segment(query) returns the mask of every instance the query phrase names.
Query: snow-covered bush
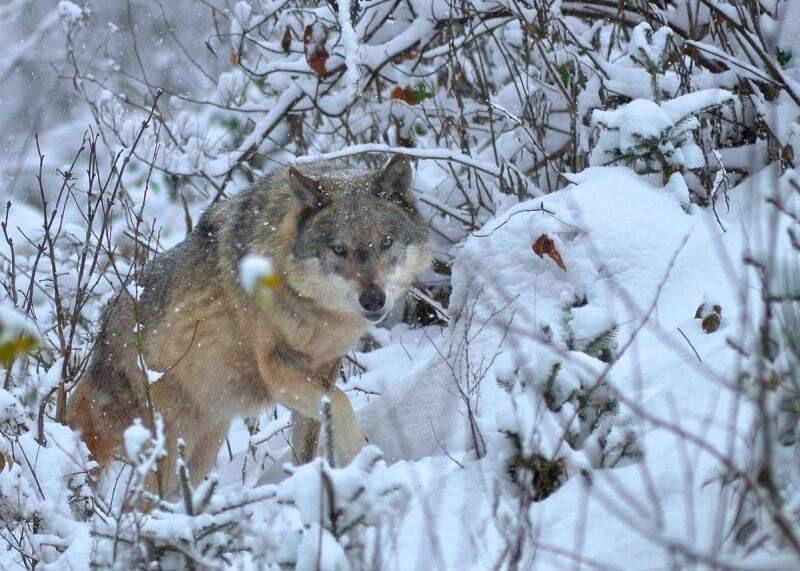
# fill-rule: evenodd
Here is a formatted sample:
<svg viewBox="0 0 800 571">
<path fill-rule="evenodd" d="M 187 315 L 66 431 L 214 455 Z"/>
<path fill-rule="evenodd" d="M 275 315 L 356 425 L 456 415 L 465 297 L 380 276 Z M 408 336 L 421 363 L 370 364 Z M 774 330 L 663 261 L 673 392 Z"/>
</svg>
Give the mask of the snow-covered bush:
<svg viewBox="0 0 800 571">
<path fill-rule="evenodd" d="M 60 560 L 68 561 L 73 554 L 68 552 L 71 544 L 75 546 L 74 551 L 82 552 L 90 546 L 89 530 L 76 524 L 76 520 L 90 511 L 94 501 L 89 479 L 85 470 L 86 449 L 75 433 L 61 424 L 49 422 L 45 424 L 45 441 L 37 439 L 36 419 L 30 408 L 25 406 L 8 391 L 0 389 L 0 472 L 0 535 L 7 549 L 15 554 L 14 560 L 21 565 L 32 568 L 38 564 Z"/>
<path fill-rule="evenodd" d="M 3 303 L 33 326 L 10 340 L 0 324 L 0 534 L 10 549 L 0 555 L 0 566 L 83 568 L 87 566 L 401 568 L 424 561 L 443 568 L 722 567 L 800 560 L 797 462 L 798 382 L 796 273 L 798 252 L 796 157 L 800 156 L 800 62 L 793 47 L 800 29 L 800 5 L 787 1 L 527 2 L 233 1 L 19 2 L 0 8 L 0 26 L 11 47 L 0 72 L 9 93 L 4 128 L 16 150 L 0 159 L 9 194 L 0 239 Z M 87 364 L 104 304 L 153 255 L 181 241 L 205 208 L 284 165 L 334 157 L 371 167 L 399 152 L 414 159 L 416 201 L 431 227 L 435 262 L 397 312 L 349 355 L 341 374 L 372 447 L 348 467 L 332 467 L 321 459 L 285 474 L 289 417 L 279 409 L 235 425 L 211 476 L 194 489 L 183 474 L 180 498 L 159 498 L 147 484 L 162 448 L 151 418 L 130 431 L 125 469 L 99 478 L 77 437 L 63 426 L 64 404 Z M 274 281 L 265 259 L 240 268 L 265 304 Z M 59 89 L 45 92 L 37 79 L 54 64 Z M 72 154 L 88 121 L 93 125 L 77 158 Z M 60 27 L 64 49 L 51 45 Z"/>
<path fill-rule="evenodd" d="M 733 94 L 723 89 L 702 89 L 664 100 L 659 80 L 665 78 L 668 60 L 668 43 L 674 31 L 665 26 L 654 32 L 648 23 L 643 22 L 634 28 L 628 48 L 628 57 L 651 77 L 651 92 L 647 98 L 639 97 L 612 110 L 593 110 L 592 123 L 603 130 L 590 159 L 590 164 L 624 164 L 641 173 L 661 173 L 665 184 L 675 172 L 703 167 L 708 158 L 695 140 L 696 130 L 701 126 L 698 116 L 734 99 Z"/>
<path fill-rule="evenodd" d="M 92 520 L 92 532 L 95 538 L 93 561 L 102 566 L 136 568 L 157 564 L 167 568 L 218 568 L 235 559 L 302 569 L 356 569 L 373 567 L 392 538 L 407 495 L 404 485 L 386 474 L 386 467 L 376 448 L 365 448 L 347 467 L 335 468 L 321 458 L 303 466 L 292 468 L 289 476 L 278 485 L 265 485 L 242 491 L 221 491 L 215 475 L 193 489 L 184 461 L 179 460 L 180 497 L 171 503 L 149 495 L 151 503 L 148 514 L 118 507 L 113 517 Z M 139 497 L 134 478 L 125 491 L 125 501 Z M 155 449 L 159 446 L 157 440 L 144 440 L 140 443 Z M 134 471 L 148 464 L 149 460 L 134 463 Z"/>
<path fill-rule="evenodd" d="M 692 93 L 659 103 L 649 99 L 637 99 L 614 110 L 595 110 L 592 115 L 592 122 L 604 130 L 593 153 L 592 164 L 624 164 L 641 173 L 662 173 L 665 184 L 673 174 L 688 169 L 698 169 L 704 165 L 704 154 L 694 140 L 694 131 L 701 126 L 697 115 L 733 99 L 732 93 L 722 90 L 710 89 Z"/>
<path fill-rule="evenodd" d="M 619 404 L 609 393 L 606 378 L 608 374 L 607 366 L 612 360 L 617 328 L 601 308 L 588 306 L 584 298 L 575 308 L 569 307 L 565 313 L 565 323 L 558 328 L 567 332 L 569 338 L 560 341 L 550 325 L 544 322 L 542 329 L 547 350 L 532 353 L 530 362 L 510 371 L 498 372 L 497 382 L 511 393 L 510 404 L 513 412 L 499 429 L 509 437 L 512 445 L 508 461 L 513 480 L 531 488 L 527 493 L 536 501 L 547 497 L 571 475 L 588 467 L 597 468 L 613 467 L 635 461 L 640 455 L 633 430 L 615 427 L 612 417 L 619 412 Z M 571 449 L 585 453 L 586 460 L 575 462 L 564 447 L 565 443 Z M 562 353 L 558 358 L 552 354 L 556 351 Z"/>
<path fill-rule="evenodd" d="M 350 565 L 354 568 L 367 568 L 378 565 L 380 550 L 389 544 L 398 518 L 402 513 L 408 492 L 403 486 L 387 477 L 386 468 L 379 451 L 373 447 L 366 447 L 349 466 L 336 469 L 321 457 L 309 464 L 292 470 L 292 474 L 279 487 L 277 493 L 278 503 L 296 508 L 302 526 L 299 530 L 299 541 L 295 563 L 299 569 L 319 568 L 317 561 L 325 561 L 322 568 L 341 569 Z"/>
</svg>

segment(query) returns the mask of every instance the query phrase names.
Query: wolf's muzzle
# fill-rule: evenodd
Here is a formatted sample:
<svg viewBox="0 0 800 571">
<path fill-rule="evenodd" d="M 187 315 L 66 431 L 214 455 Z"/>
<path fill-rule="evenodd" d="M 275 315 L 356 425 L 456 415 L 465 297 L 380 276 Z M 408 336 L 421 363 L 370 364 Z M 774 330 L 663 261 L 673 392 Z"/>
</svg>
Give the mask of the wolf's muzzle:
<svg viewBox="0 0 800 571">
<path fill-rule="evenodd" d="M 385 293 L 377 289 L 371 288 L 364 291 L 359 297 L 359 302 L 365 311 L 371 314 L 376 314 L 380 313 L 384 306 L 386 301 L 386 297 Z"/>
</svg>

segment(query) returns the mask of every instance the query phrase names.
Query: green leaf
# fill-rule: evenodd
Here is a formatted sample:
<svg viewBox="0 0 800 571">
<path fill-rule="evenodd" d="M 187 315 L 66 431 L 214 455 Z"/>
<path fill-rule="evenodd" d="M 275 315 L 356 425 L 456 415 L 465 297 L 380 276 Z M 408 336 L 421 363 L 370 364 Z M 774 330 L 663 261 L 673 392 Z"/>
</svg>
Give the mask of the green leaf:
<svg viewBox="0 0 800 571">
<path fill-rule="evenodd" d="M 433 90 L 424 82 L 419 82 L 415 87 L 412 92 L 413 97 L 416 102 L 421 102 L 427 99 L 432 99 L 435 94 Z"/>
</svg>

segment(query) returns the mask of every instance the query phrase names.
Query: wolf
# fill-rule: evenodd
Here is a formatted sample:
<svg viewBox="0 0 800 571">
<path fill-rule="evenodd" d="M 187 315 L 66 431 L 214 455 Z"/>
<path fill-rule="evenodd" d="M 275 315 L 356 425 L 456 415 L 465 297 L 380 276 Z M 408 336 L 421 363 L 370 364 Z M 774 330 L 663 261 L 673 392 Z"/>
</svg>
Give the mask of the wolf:
<svg viewBox="0 0 800 571">
<path fill-rule="evenodd" d="M 123 442 L 125 429 L 138 418 L 148 421 L 152 412 L 162 416 L 167 438 L 167 455 L 159 472 L 159 492 L 175 491 L 176 438 L 184 439 L 184 451 L 194 482 L 201 480 L 211 468 L 233 418 L 256 412 L 275 402 L 292 410 L 292 446 L 295 463 L 308 462 L 318 451 L 322 397 L 329 398 L 335 462 L 346 465 L 366 442 L 347 396 L 335 384 L 342 357 L 370 326 L 381 321 L 431 260 L 427 226 L 414 204 L 412 173 L 408 159 L 396 154 L 383 169 L 371 171 L 354 170 L 328 161 L 282 171 L 207 209 L 185 241 L 153 258 L 135 284 L 140 292 L 135 298 L 128 286 L 109 302 L 89 366 L 68 400 L 68 423 L 79 431 L 100 469 L 108 465 Z M 257 304 L 241 285 L 238 264 L 248 253 L 269 257 L 277 280 L 269 304 Z M 149 385 L 147 371 L 157 371 L 161 378 Z"/>
</svg>

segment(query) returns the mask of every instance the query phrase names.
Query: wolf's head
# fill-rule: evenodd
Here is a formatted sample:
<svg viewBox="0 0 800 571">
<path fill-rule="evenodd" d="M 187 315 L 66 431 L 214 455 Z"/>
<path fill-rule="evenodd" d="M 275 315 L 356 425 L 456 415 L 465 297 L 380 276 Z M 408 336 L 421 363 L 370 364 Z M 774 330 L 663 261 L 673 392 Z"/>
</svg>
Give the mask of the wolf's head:
<svg viewBox="0 0 800 571">
<path fill-rule="evenodd" d="M 303 207 L 298 223 L 293 255 L 299 270 L 288 276 L 293 288 L 331 310 L 357 313 L 370 322 L 377 322 L 384 318 L 416 277 L 430 262 L 427 227 L 415 208 L 413 202 L 411 169 L 406 159 L 397 155 L 380 171 L 366 172 L 328 168 L 323 164 L 303 171 L 291 167 L 288 175 L 290 189 Z"/>
</svg>

